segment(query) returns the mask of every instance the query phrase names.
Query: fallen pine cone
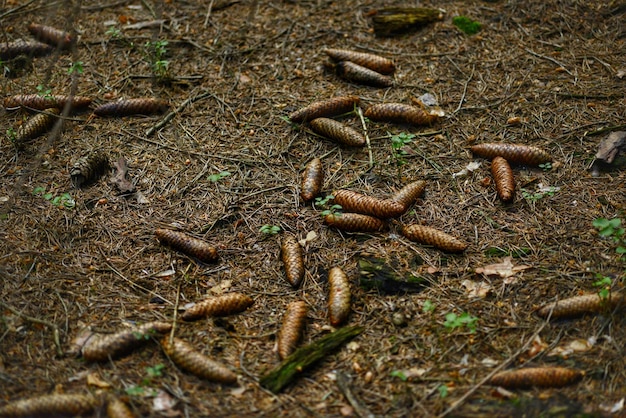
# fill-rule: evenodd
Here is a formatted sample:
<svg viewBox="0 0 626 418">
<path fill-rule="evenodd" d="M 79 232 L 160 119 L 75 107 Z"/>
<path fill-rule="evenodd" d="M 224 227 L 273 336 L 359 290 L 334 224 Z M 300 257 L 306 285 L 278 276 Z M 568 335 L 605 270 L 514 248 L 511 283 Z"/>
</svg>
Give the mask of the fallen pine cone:
<svg viewBox="0 0 626 418">
<path fill-rule="evenodd" d="M 552 158 L 547 152 L 537 147 L 517 144 L 493 143 L 484 143 L 471 146 L 471 151 L 476 155 L 486 158 L 493 158 L 497 156 L 502 157 L 511 163 L 516 163 L 536 166 L 543 163 L 551 162 Z"/>
<path fill-rule="evenodd" d="M 19 94 L 21 95 L 10 96 L 4 99 L 3 105 L 6 109 L 10 109 L 22 107 L 38 110 L 42 110 L 50 108 L 56 108 L 62 110 L 70 99 L 70 96 L 60 95 Z M 82 96 L 71 96 L 71 109 L 76 110 L 81 110 L 90 106 L 92 102 L 90 98 Z"/>
<path fill-rule="evenodd" d="M 49 131 L 57 120 L 57 116 L 59 115 L 59 110 L 55 108 L 49 108 L 40 113 L 37 114 L 29 119 L 18 129 L 15 140 L 18 146 L 22 143 L 31 139 L 33 139 Z"/>
<path fill-rule="evenodd" d="M 405 186 L 391 197 L 391 200 L 397 202 L 402 205 L 405 212 L 410 208 L 424 191 L 426 185 L 426 181 L 420 180 L 408 184 Z"/>
<path fill-rule="evenodd" d="M 324 222 L 330 226 L 346 232 L 379 232 L 385 230 L 387 226 L 383 220 L 367 215 L 352 213 L 329 213 L 324 218 Z"/>
<path fill-rule="evenodd" d="M 300 196 L 306 202 L 314 199 L 320 193 L 324 179 L 324 174 L 321 159 L 317 158 L 313 158 L 306 166 L 302 176 L 302 182 Z"/>
<path fill-rule="evenodd" d="M 526 368 L 514 370 L 509 370 L 498 373 L 489 380 L 488 384 L 495 386 L 500 386 L 509 389 L 537 387 L 549 388 L 547 387 L 558 388 L 563 387 L 577 382 L 583 377 L 584 373 L 580 371 L 561 367 L 536 367 L 534 368 Z"/>
<path fill-rule="evenodd" d="M 110 397 L 107 402 L 107 406 L 106 410 L 108 418 L 133 418 L 136 416 L 132 411 L 128 405 L 120 399 L 115 397 Z"/>
<path fill-rule="evenodd" d="M 333 192 L 333 203 L 340 205 L 343 211 L 357 213 L 371 216 L 382 219 L 392 218 L 400 216 L 405 212 L 406 208 L 402 203 L 395 200 L 387 199 L 380 199 L 349 190 L 342 189 Z"/>
<path fill-rule="evenodd" d="M 149 341 L 151 336 L 167 333 L 171 330 L 172 326 L 169 322 L 148 322 L 147 323 L 135 328 L 108 335 L 94 336 L 89 339 L 82 348 L 81 352 L 84 359 L 92 362 L 105 361 L 111 358 L 117 358 L 129 353 L 131 351 L 142 346 Z"/>
<path fill-rule="evenodd" d="M 566 319 L 579 317 L 588 314 L 605 312 L 609 312 L 616 309 L 626 308 L 626 295 L 620 292 L 612 292 L 605 298 L 596 293 L 577 296 L 560 300 L 556 302 L 548 303 L 537 310 L 537 315 L 543 318 L 560 319 Z"/>
<path fill-rule="evenodd" d="M 331 325 L 335 327 L 339 326 L 346 322 L 351 309 L 351 297 L 350 284 L 347 276 L 341 268 L 337 267 L 333 267 L 328 274 L 329 289 L 328 304 L 328 312 Z"/>
<path fill-rule="evenodd" d="M 337 116 L 354 110 L 354 106 L 358 105 L 360 101 L 359 96 L 340 96 L 329 99 L 311 103 L 311 104 L 292 113 L 289 116 L 290 121 L 297 123 L 308 121 L 322 117 L 328 117 Z"/>
<path fill-rule="evenodd" d="M 294 301 L 288 305 L 287 310 L 283 319 L 282 326 L 279 332 L 277 342 L 277 350 L 281 359 L 284 359 L 293 353 L 299 342 L 305 325 L 308 308 L 304 301 Z"/>
<path fill-rule="evenodd" d="M 0 417 L 43 417 L 80 416 L 93 413 L 99 402 L 92 395 L 72 394 L 50 394 L 21 400 L 10 403 L 0 408 Z"/>
<path fill-rule="evenodd" d="M 285 235 L 281 244 L 281 258 L 283 262 L 285 270 L 285 274 L 288 281 L 295 289 L 300 285 L 305 273 L 304 257 L 302 248 L 296 238 L 292 235 Z"/>
<path fill-rule="evenodd" d="M 326 48 L 322 51 L 327 54 L 330 58 L 337 62 L 345 61 L 349 61 L 384 75 L 392 74 L 395 70 L 395 65 L 392 60 L 374 54 L 334 48 Z"/>
<path fill-rule="evenodd" d="M 359 84 L 375 87 L 391 87 L 394 83 L 394 79 L 388 75 L 384 75 L 375 71 L 350 61 L 341 61 L 335 65 L 335 68 L 337 75 L 345 80 Z"/>
<path fill-rule="evenodd" d="M 43 43 L 31 41 L 18 40 L 11 42 L 0 43 L 0 60 L 5 61 L 11 60 L 19 56 L 36 57 L 40 57 L 48 55 L 54 51 L 54 47 Z"/>
<path fill-rule="evenodd" d="M 504 202 L 509 202 L 514 199 L 515 187 L 515 182 L 512 169 L 505 158 L 497 156 L 493 158 L 491 165 L 491 170 L 494 180 L 498 197 Z"/>
<path fill-rule="evenodd" d="M 334 141 L 342 145 L 352 147 L 363 147 L 366 143 L 365 137 L 354 129 L 338 121 L 328 118 L 320 117 L 310 121 L 310 126 L 314 132 L 318 134 Z"/>
<path fill-rule="evenodd" d="M 99 106 L 94 109 L 93 113 L 98 116 L 105 117 L 119 117 L 135 115 L 148 115 L 162 113 L 170 106 L 166 100 L 155 98 L 134 98 L 132 99 L 126 99 L 104 104 Z"/>
<path fill-rule="evenodd" d="M 374 121 L 379 121 L 397 123 L 402 123 L 414 125 L 431 125 L 438 120 L 438 116 L 434 114 L 431 114 L 420 108 L 415 106 L 399 103 L 385 103 L 381 104 L 376 104 L 371 106 L 364 112 L 364 116 Z"/>
<path fill-rule="evenodd" d="M 417 224 L 407 225 L 402 227 L 402 234 L 411 241 L 415 241 L 424 244 L 431 245 L 441 250 L 449 252 L 462 252 L 467 248 L 467 244 L 452 236 L 444 232 L 434 228 Z"/>
<path fill-rule="evenodd" d="M 90 184 L 98 180 L 99 178 L 110 170 L 109 158 L 101 152 L 97 151 L 77 160 L 73 165 L 70 171 L 70 177 L 74 187 L 79 188 Z"/>
<path fill-rule="evenodd" d="M 160 242 L 167 245 L 173 249 L 195 258 L 205 263 L 209 263 L 217 261 L 218 255 L 216 248 L 204 241 L 193 237 L 182 232 L 166 229 L 156 229 L 155 234 Z"/>
<path fill-rule="evenodd" d="M 234 292 L 209 298 L 201 301 L 190 307 L 182 314 L 181 318 L 186 321 L 193 321 L 208 317 L 214 317 L 225 316 L 243 312 L 255 302 L 251 297 L 240 293 Z"/>
<path fill-rule="evenodd" d="M 53 27 L 34 23 L 31 23 L 28 27 L 29 32 L 39 41 L 63 49 L 68 49 L 76 40 L 70 33 L 57 29 Z"/>
<path fill-rule="evenodd" d="M 164 337 L 161 342 L 164 351 L 174 364 L 183 370 L 191 373 L 201 378 L 225 384 L 233 384 L 237 382 L 237 375 L 224 365 L 211 359 L 194 349 L 189 343 L 177 338 L 173 338 L 171 343 L 169 337 Z"/>
</svg>

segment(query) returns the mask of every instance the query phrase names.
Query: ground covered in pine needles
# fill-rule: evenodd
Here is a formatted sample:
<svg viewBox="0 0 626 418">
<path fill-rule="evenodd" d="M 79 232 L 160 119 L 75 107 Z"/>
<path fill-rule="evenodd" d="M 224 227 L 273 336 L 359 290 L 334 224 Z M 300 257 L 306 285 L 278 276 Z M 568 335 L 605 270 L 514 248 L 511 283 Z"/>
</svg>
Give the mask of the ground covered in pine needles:
<svg viewBox="0 0 626 418">
<path fill-rule="evenodd" d="M 58 2 L 8 0 L 0 5 L 2 42 L 32 38 L 26 27 L 33 22 L 73 31 L 79 35 L 75 50 L 5 64 L 0 86 L 3 97 L 19 94 L 75 94 L 92 98 L 95 106 L 121 98 L 154 97 L 167 100 L 175 117 L 160 125 L 165 116 L 96 117 L 89 111 L 69 116 L 61 128 L 17 147 L 12 139 L 29 112 L 3 109 L 0 148 L 0 404 L 50 393 L 110 393 L 125 400 L 138 416 L 518 416 L 614 416 L 622 413 L 626 389 L 626 324 L 623 315 L 608 311 L 578 319 L 545 322 L 533 312 L 548 302 L 608 288 L 614 292 L 624 287 L 625 266 L 611 237 L 599 236 L 595 219 L 625 219 L 626 170 L 617 163 L 592 177 L 590 169 L 600 141 L 613 131 L 625 130 L 625 4 L 621 2 L 546 1 L 447 1 L 419 4 L 444 9 L 441 20 L 397 36 L 377 37 L 370 20 L 381 1 L 182 1 Z M 188 303 L 230 291 L 252 296 L 255 304 L 240 314 L 188 323 L 176 322 L 174 334 L 239 375 L 235 386 L 207 381 L 176 368 L 156 342 L 119 359 L 92 364 L 71 353 L 72 343 L 81 330 L 108 333 L 156 320 L 171 322 Z M 286 306 L 297 299 L 307 302 L 308 316 L 301 345 L 311 344 L 333 331 L 327 316 L 328 270 L 339 265 L 349 277 L 352 293 L 351 312 L 346 326 L 362 326 L 364 332 L 304 371 L 279 394 L 261 387 L 259 379 L 280 363 L 274 348 Z M 342 187 L 384 199 L 415 179 L 428 182 L 423 197 L 383 233 L 345 233 L 323 225 L 324 202 L 304 203 L 299 196 L 301 172 L 312 157 L 321 157 L 325 176 L 321 198 Z M 286 119 L 291 112 L 315 101 L 346 95 L 359 95 L 363 112 L 371 104 L 387 102 L 416 103 L 428 92 L 445 114 L 433 126 L 421 127 L 369 121 L 353 111 L 341 120 L 369 137 L 368 147 L 341 147 Z M 486 141 L 538 146 L 553 155 L 553 164 L 541 167 L 513 166 L 517 189 L 512 203 L 502 203 L 497 197 L 487 160 L 473 156 L 468 147 Z M 325 47 L 364 51 L 391 58 L 397 66 L 393 88 L 368 87 L 341 79 L 329 69 Z M 581 382 L 562 388 L 499 389 L 483 383 L 490 372 L 529 367 L 561 366 L 584 371 Z M 94 151 L 104 152 L 113 164 L 123 156 L 136 191 L 121 193 L 108 174 L 82 188 L 73 187 L 69 174 L 77 159 Z M 154 236 L 157 228 L 178 229 L 215 245 L 220 260 L 206 265 L 161 245 Z M 451 254 L 405 239 L 399 227 L 415 223 L 433 226 L 470 244 L 463 254 Z M 362 287 L 359 261 L 376 259 L 385 270 L 419 285 L 419 291 L 386 292 Z M 285 279 L 279 243 L 286 233 L 303 240 L 306 275 L 296 290 Z M 483 26 L 474 36 L 463 33 L 452 20 L 465 15 Z M 390 0 L 384 6 L 415 6 Z"/>
</svg>

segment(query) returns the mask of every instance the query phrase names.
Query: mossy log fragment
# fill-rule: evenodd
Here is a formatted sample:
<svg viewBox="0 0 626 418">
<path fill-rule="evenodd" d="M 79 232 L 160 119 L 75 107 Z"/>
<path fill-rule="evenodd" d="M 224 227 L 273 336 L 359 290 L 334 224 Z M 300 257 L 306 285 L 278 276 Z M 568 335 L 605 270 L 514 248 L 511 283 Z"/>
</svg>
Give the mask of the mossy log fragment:
<svg viewBox="0 0 626 418">
<path fill-rule="evenodd" d="M 360 276 L 360 286 L 364 289 L 368 290 L 375 289 L 385 294 L 393 294 L 416 293 L 428 286 L 428 280 L 409 273 L 405 276 L 386 263 L 384 260 L 376 258 L 363 258 L 358 261 Z"/>
<path fill-rule="evenodd" d="M 443 19 L 443 11 L 434 8 L 412 7 L 389 7 L 378 9 L 372 16 L 372 20 L 374 31 L 377 36 L 389 37 L 410 31 L 415 30 L 428 24 Z"/>
<path fill-rule="evenodd" d="M 329 334 L 306 346 L 300 348 L 288 357 L 278 366 L 269 372 L 260 379 L 260 385 L 274 393 L 278 393 L 302 373 L 306 369 L 321 359 L 329 355 L 332 351 L 351 340 L 363 332 L 364 328 L 360 326 L 354 326 L 350 327 L 344 327 Z"/>
</svg>

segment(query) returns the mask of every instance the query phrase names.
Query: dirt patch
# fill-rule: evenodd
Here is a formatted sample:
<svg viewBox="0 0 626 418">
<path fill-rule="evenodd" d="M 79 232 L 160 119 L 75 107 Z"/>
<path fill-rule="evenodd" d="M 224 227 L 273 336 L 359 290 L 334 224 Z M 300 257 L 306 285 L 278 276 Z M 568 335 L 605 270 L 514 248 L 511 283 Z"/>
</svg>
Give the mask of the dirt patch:
<svg viewBox="0 0 626 418">
<path fill-rule="evenodd" d="M 445 9 L 444 19 L 399 37 L 376 38 L 369 15 L 380 4 L 354 1 L 166 2 L 61 3 L 5 1 L 0 9 L 3 42 L 32 38 L 26 26 L 33 21 L 79 33 L 75 51 L 21 61 L 1 81 L 2 94 L 76 94 L 93 98 L 94 106 L 119 98 L 152 97 L 167 99 L 177 115 L 156 130 L 164 116 L 96 118 L 88 111 L 67 117 L 63 129 L 16 148 L 10 137 L 29 115 L 27 111 L 4 111 L 0 166 L 2 210 L 0 225 L 0 361 L 1 403 L 53 392 L 82 393 L 103 389 L 124 398 L 140 416 L 356 415 L 357 411 L 334 382 L 334 369 L 346 373 L 354 397 L 376 416 L 436 416 L 454 405 L 453 415 L 521 416 L 522 410 L 601 414 L 626 396 L 625 327 L 623 316 L 609 314 L 546 324 L 532 310 L 555 299 L 597 291 L 598 274 L 608 279 L 614 291 L 624 287 L 624 265 L 612 240 L 600 237 L 592 224 L 596 218 L 624 218 L 626 180 L 623 167 L 592 177 L 589 170 L 600 140 L 614 130 L 625 130 L 624 5 L 563 1 L 446 1 L 431 5 Z M 175 307 L 224 291 L 246 293 L 256 301 L 248 311 L 220 319 L 178 324 L 175 335 L 238 373 L 240 382 L 233 387 L 204 381 L 177 369 L 156 344 L 114 361 L 94 365 L 67 354 L 71 341 L 84 326 L 108 333 L 153 320 L 172 321 Z M 287 304 L 303 299 L 310 310 L 302 344 L 312 343 L 331 331 L 327 316 L 327 273 L 334 265 L 344 268 L 352 284 L 352 311 L 347 324 L 364 326 L 362 335 L 312 368 L 278 396 L 259 387 L 258 379 L 280 363 L 273 345 Z M 320 207 L 302 202 L 299 196 L 300 173 L 312 157 L 322 157 L 325 175 L 322 197 L 341 187 L 385 199 L 414 179 L 428 181 L 423 197 L 385 233 L 345 234 L 324 226 Z M 362 133 L 365 122 L 370 146 L 352 149 L 324 140 L 285 119 L 289 113 L 312 102 L 342 95 L 359 95 L 362 109 L 379 102 L 411 103 L 425 93 L 432 94 L 445 114 L 435 125 L 423 128 L 363 120 L 354 112 L 341 120 Z M 489 160 L 473 157 L 468 146 L 483 142 L 508 142 L 542 147 L 555 158 L 551 167 L 513 166 L 517 190 L 512 204 L 501 203 L 490 180 Z M 567 388 L 514 391 L 517 398 L 478 383 L 499 365 L 510 367 L 560 365 L 585 371 L 583 381 Z M 324 46 L 365 51 L 392 58 L 397 67 L 393 88 L 374 88 L 346 82 L 328 70 Z M 120 193 L 106 176 L 86 188 L 73 188 L 69 173 L 77 159 L 94 151 L 105 152 L 113 163 L 124 156 L 137 193 Z M 425 284 L 422 292 L 391 295 L 359 287 L 359 259 L 379 258 L 401 277 L 418 277 Z M 156 228 L 177 228 L 209 242 L 219 250 L 220 261 L 205 266 L 159 244 L 154 234 Z M 433 226 L 470 244 L 464 254 L 452 255 L 403 239 L 399 226 L 413 222 Z M 281 234 L 290 233 L 303 240 L 311 230 L 317 235 L 304 245 L 306 274 L 297 290 L 287 284 L 279 254 Z M 509 255 L 514 266 L 529 266 L 506 278 L 474 271 L 506 260 Z M 469 37 L 451 23 L 460 14 L 481 22 L 482 31 Z M 552 349 L 591 340 L 587 348 L 551 356 Z M 466 175 L 456 175 L 474 161 L 481 165 Z M 157 412 L 161 399 L 175 403 Z M 491 289 L 485 294 L 474 286 L 482 282 Z"/>
</svg>

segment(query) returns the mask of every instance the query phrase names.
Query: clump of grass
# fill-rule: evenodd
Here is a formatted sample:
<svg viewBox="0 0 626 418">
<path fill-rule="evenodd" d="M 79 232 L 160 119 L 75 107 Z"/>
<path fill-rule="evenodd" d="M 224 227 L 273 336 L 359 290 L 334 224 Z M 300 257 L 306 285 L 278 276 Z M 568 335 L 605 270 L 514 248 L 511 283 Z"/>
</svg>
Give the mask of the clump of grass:
<svg viewBox="0 0 626 418">
<path fill-rule="evenodd" d="M 466 16 L 461 15 L 454 17 L 452 23 L 463 32 L 468 35 L 473 35 L 479 32 L 482 28 L 481 23 L 473 20 Z"/>
</svg>

